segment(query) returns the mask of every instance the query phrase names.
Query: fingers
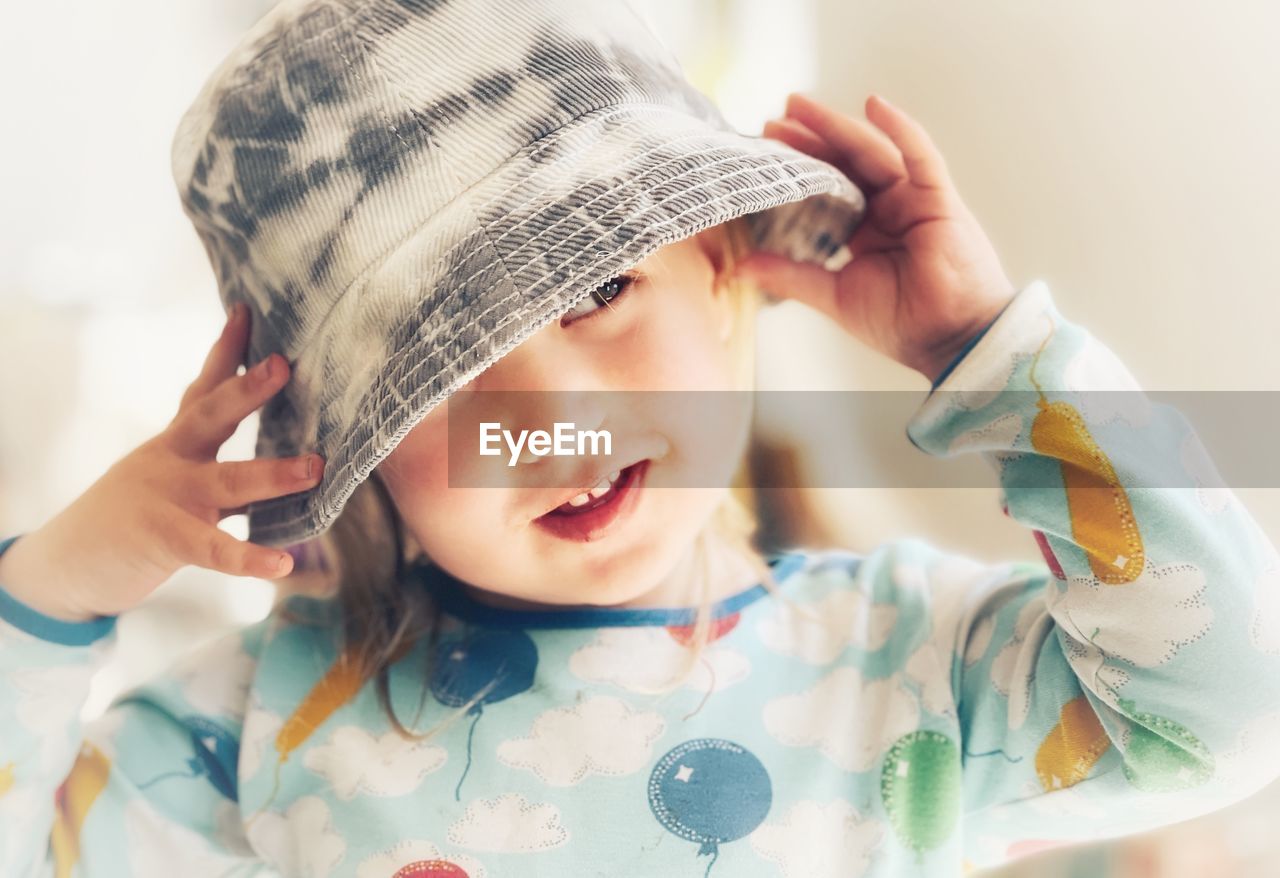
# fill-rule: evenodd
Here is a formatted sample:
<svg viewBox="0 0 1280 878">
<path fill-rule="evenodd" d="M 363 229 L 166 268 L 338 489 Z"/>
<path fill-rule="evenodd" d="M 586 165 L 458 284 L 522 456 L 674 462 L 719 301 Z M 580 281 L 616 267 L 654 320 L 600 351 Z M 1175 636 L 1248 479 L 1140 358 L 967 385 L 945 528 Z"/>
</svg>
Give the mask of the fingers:
<svg viewBox="0 0 1280 878">
<path fill-rule="evenodd" d="M 197 499 L 208 508 L 222 510 L 227 514 L 241 514 L 250 503 L 309 489 L 319 483 L 324 469 L 324 460 L 319 454 L 304 454 L 286 458 L 260 458 L 242 461 L 215 461 L 198 465 L 195 476 Z"/>
<path fill-rule="evenodd" d="M 866 101 L 866 112 L 869 119 L 889 137 L 899 150 L 909 178 L 914 185 L 926 188 L 951 188 L 951 181 L 943 157 L 922 125 L 904 112 L 880 97 L 873 95 Z"/>
<path fill-rule="evenodd" d="M 864 120 L 854 118 L 800 93 L 791 93 L 786 101 L 786 117 L 800 124 L 827 143 L 840 154 L 851 172 L 848 176 L 873 194 L 907 176 L 902 153 L 886 135 Z"/>
<path fill-rule="evenodd" d="M 180 404 L 180 410 L 196 399 L 208 393 L 228 378 L 235 375 L 243 360 L 244 348 L 250 321 L 247 307 L 242 303 L 236 303 L 230 312 L 221 334 L 208 353 L 199 375 L 186 390 Z"/>
<path fill-rule="evenodd" d="M 260 407 L 287 383 L 290 373 L 289 362 L 278 353 L 273 353 L 245 373 L 226 380 L 204 395 L 196 398 L 180 411 L 168 431 L 178 453 L 190 458 L 215 458 L 218 449 L 235 431 L 241 421 Z"/>
<path fill-rule="evenodd" d="M 293 560 L 287 552 L 244 541 L 193 515 L 178 509 L 165 526 L 166 536 L 178 557 L 188 563 L 236 576 L 249 576 L 272 579 L 286 575 L 292 570 Z"/>
<path fill-rule="evenodd" d="M 766 120 L 763 131 L 763 136 L 780 141 L 800 151 L 845 170 L 847 165 L 844 156 L 805 126 L 794 119 L 785 118 Z"/>
</svg>

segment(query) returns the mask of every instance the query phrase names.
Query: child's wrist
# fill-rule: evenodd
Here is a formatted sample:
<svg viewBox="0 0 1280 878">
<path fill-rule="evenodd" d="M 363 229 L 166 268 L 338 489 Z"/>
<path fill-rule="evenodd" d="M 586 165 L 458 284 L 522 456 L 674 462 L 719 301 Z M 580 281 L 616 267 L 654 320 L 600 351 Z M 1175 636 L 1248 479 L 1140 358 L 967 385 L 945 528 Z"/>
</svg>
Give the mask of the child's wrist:
<svg viewBox="0 0 1280 878">
<path fill-rule="evenodd" d="M 55 583 L 56 571 L 48 559 L 56 556 L 43 548 L 42 531 L 38 530 L 19 535 L 0 556 L 0 586 L 8 595 L 27 607 L 55 620 L 72 623 L 91 622 L 98 618 L 95 614 L 76 609 L 69 602 L 59 597 L 60 592 Z"/>
<path fill-rule="evenodd" d="M 908 365 L 925 376 L 934 388 L 976 344 L 1003 312 L 1013 297 L 1012 293 L 1008 298 L 1003 300 L 959 330 L 947 334 L 944 340 L 933 344 L 907 361 Z"/>
</svg>

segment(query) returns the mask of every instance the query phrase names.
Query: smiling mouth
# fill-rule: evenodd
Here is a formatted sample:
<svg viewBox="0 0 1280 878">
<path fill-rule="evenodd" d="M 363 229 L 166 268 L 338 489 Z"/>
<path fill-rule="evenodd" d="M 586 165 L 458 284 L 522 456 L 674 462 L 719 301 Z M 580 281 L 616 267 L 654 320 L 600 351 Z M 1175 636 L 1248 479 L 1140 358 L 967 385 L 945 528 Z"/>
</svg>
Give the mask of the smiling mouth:
<svg viewBox="0 0 1280 878">
<path fill-rule="evenodd" d="M 599 538 L 609 526 L 618 521 L 634 507 L 650 461 L 646 459 L 609 474 L 590 490 L 576 495 L 557 507 L 535 519 L 535 523 L 560 538 L 576 541 L 587 541 Z"/>
</svg>

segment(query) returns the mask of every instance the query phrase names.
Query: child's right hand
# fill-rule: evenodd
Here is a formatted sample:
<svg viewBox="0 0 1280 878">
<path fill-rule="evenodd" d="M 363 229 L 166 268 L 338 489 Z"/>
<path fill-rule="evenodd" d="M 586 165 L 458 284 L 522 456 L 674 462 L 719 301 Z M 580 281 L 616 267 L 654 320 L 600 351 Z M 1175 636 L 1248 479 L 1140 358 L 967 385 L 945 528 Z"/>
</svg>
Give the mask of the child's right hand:
<svg viewBox="0 0 1280 878">
<path fill-rule="evenodd" d="M 185 392 L 174 420 L 161 432 L 112 465 L 85 493 L 39 529 L 23 534 L 0 558 L 0 585 L 21 602 L 52 617 L 75 622 L 119 614 L 137 605 L 181 567 L 192 564 L 237 576 L 278 578 L 292 571 L 290 554 L 235 538 L 217 526 L 223 517 L 243 513 L 248 503 L 309 489 L 319 482 L 324 460 L 315 453 L 280 459 L 216 461 L 217 451 L 245 418 L 286 385 L 289 375 L 288 360 L 275 353 L 244 374 L 237 374 L 248 336 L 248 310 L 241 304 L 208 355 L 200 374 Z M 314 463 L 306 476 L 308 459 Z"/>
</svg>

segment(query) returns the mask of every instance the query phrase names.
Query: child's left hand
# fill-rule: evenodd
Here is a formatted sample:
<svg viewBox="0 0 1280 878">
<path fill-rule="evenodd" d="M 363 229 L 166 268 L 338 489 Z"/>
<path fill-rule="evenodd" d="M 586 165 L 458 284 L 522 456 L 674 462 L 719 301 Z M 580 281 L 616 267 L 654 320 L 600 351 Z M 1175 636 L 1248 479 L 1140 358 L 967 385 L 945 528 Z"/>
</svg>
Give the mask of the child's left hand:
<svg viewBox="0 0 1280 878">
<path fill-rule="evenodd" d="M 961 200 L 950 179 L 943 159 L 921 124 L 875 95 L 865 102 L 869 123 L 839 112 L 811 98 L 795 92 L 788 97 L 785 119 L 766 122 L 764 134 L 838 167 L 865 192 L 869 214 L 846 243 L 854 258 L 837 272 L 759 252 L 742 261 L 740 270 L 772 293 L 800 300 L 829 315 L 854 336 L 933 381 L 976 333 L 994 318 L 1016 293 L 984 231 Z"/>
</svg>

